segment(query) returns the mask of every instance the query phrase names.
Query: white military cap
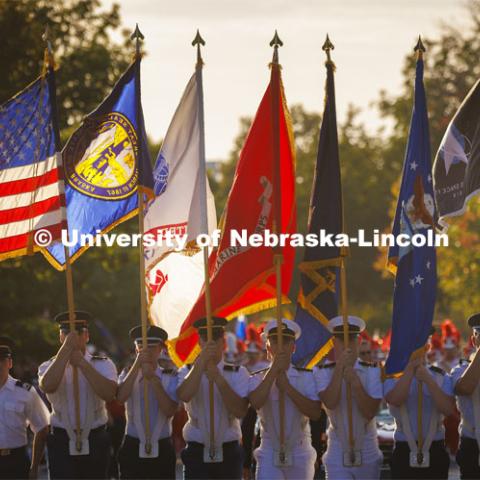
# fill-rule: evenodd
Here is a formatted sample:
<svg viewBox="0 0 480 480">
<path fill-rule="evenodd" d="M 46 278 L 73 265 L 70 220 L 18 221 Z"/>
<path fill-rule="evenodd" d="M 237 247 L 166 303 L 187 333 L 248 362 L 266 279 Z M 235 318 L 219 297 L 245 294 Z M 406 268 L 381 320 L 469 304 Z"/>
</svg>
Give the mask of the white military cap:
<svg viewBox="0 0 480 480">
<path fill-rule="evenodd" d="M 296 322 L 283 318 L 281 324 L 283 325 L 282 330 L 282 335 L 285 337 L 290 337 L 296 340 L 300 337 L 301 333 L 301 328 Z M 262 334 L 262 338 L 267 339 L 265 338 L 276 336 L 277 334 L 277 319 L 268 322 L 266 325 Z"/>
<path fill-rule="evenodd" d="M 357 334 L 361 332 L 365 329 L 365 324 L 364 320 L 358 317 L 348 315 L 348 330 L 349 334 Z M 343 316 L 336 316 L 329 321 L 327 325 L 327 329 L 333 334 L 343 334 Z"/>
</svg>

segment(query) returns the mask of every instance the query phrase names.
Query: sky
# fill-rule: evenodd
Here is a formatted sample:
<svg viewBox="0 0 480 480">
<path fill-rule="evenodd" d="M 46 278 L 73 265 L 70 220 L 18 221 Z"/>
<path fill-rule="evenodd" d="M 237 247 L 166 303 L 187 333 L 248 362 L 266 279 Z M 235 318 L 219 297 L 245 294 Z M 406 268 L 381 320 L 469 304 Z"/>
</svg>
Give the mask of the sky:
<svg viewBox="0 0 480 480">
<path fill-rule="evenodd" d="M 394 95 L 401 91 L 402 79 L 401 72 L 405 56 L 412 52 L 418 35 L 435 36 L 440 30 L 440 24 L 463 25 L 469 22 L 464 0 L 181 0 L 120 0 L 123 27 L 134 29 L 136 22 L 145 36 L 144 49 L 148 52 L 142 63 L 142 97 L 147 133 L 155 142 L 163 138 L 189 78 L 193 74 L 196 54 L 191 44 L 198 27 L 207 45 L 203 48 L 206 154 L 208 160 L 221 160 L 227 158 L 239 129 L 239 117 L 254 115 L 269 81 L 268 64 L 271 60 L 272 50 L 269 44 L 276 28 L 284 44 L 279 53 L 288 105 L 300 103 L 309 111 L 322 111 L 325 74 L 325 56 L 321 48 L 327 32 L 335 46 L 332 57 L 336 65 L 336 95 L 338 120 L 343 121 L 350 103 L 363 109 L 361 118 L 371 130 L 381 125 L 377 112 L 371 105 L 382 88 Z M 103 6 L 109 7 L 114 0 L 102 0 Z"/>
</svg>

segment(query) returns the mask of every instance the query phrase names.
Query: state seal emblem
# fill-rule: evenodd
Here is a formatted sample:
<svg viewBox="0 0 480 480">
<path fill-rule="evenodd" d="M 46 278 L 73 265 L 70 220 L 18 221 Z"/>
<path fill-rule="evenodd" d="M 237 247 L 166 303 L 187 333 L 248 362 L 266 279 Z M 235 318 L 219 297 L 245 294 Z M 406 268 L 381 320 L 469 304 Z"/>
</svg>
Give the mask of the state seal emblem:
<svg viewBox="0 0 480 480">
<path fill-rule="evenodd" d="M 74 189 L 89 196 L 106 200 L 118 200 L 126 198 L 136 191 L 138 178 L 137 159 L 138 143 L 136 131 L 128 119 L 120 113 L 112 112 L 96 119 L 87 119 L 83 126 L 76 132 L 66 146 L 64 154 L 65 178 Z"/>
</svg>

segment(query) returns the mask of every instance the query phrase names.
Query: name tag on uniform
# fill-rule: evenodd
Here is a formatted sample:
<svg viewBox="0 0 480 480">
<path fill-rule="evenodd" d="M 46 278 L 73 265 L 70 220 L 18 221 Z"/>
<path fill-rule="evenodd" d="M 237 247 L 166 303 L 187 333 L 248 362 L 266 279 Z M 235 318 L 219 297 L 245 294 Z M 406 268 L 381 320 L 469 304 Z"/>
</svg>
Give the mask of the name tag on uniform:
<svg viewBox="0 0 480 480">
<path fill-rule="evenodd" d="M 421 453 L 410 452 L 410 467 L 419 468 L 428 468 L 430 465 L 430 459 L 429 452 Z"/>
<path fill-rule="evenodd" d="M 293 458 L 290 451 L 286 450 L 282 451 L 274 451 L 274 466 L 280 467 L 289 467 L 293 465 Z"/>
<path fill-rule="evenodd" d="M 89 443 L 88 439 L 83 440 L 79 442 L 78 441 L 74 439 L 70 439 L 69 442 L 69 454 L 72 456 L 89 455 Z"/>
<path fill-rule="evenodd" d="M 204 463 L 219 463 L 223 462 L 223 449 L 221 445 L 220 446 L 216 445 L 213 449 L 206 445 L 203 449 L 203 459 Z"/>
<path fill-rule="evenodd" d="M 361 451 L 351 450 L 353 451 L 348 451 L 343 453 L 343 465 L 346 467 L 357 467 L 362 465 L 362 458 Z"/>
<path fill-rule="evenodd" d="M 155 443 L 150 442 L 148 445 L 144 442 L 140 442 L 139 445 L 139 458 L 157 458 L 159 455 L 158 442 L 153 442 Z"/>
</svg>

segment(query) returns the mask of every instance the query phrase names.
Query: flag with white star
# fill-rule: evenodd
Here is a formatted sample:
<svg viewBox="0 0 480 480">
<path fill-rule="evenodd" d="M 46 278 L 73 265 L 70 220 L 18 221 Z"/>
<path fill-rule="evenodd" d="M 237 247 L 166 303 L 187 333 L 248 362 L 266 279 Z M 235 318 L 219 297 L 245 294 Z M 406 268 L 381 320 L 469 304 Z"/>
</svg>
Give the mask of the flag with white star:
<svg viewBox="0 0 480 480">
<path fill-rule="evenodd" d="M 423 79 L 424 64 L 422 58 L 418 58 L 416 68 L 414 103 L 404 164 L 402 180 L 392 231 L 396 238 L 400 235 L 408 241 L 390 248 L 388 255 L 388 267 L 395 275 L 392 327 L 391 348 L 385 367 L 387 376 L 402 373 L 412 355 L 423 355 L 423 349 L 429 337 L 434 313 L 437 280 L 436 271 L 436 256 L 435 247 L 426 245 L 428 230 L 434 230 L 434 222 L 436 215 L 431 169 L 431 156 L 427 107 Z M 423 246 L 413 246 L 412 238 L 424 235 L 425 241 Z"/>
<path fill-rule="evenodd" d="M 434 188 L 440 223 L 446 227 L 445 218 L 464 214 L 468 200 L 480 192 L 480 106 L 480 81 L 479 79 L 469 92 L 451 121 L 445 133 L 436 156 L 434 164 Z"/>
</svg>

